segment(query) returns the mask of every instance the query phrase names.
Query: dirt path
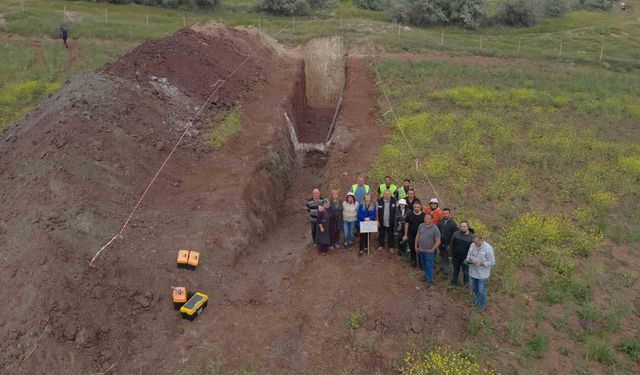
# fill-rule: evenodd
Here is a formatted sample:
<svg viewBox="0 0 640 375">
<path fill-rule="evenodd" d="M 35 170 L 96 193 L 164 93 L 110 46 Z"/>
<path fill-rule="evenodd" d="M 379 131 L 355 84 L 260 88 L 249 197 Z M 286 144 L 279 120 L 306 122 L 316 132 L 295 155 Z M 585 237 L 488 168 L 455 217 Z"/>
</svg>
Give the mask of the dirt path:
<svg viewBox="0 0 640 375">
<path fill-rule="evenodd" d="M 378 148 L 384 141 L 385 130 L 373 122 L 376 109 L 376 89 L 364 59 L 349 59 L 344 106 L 339 125 L 339 140 L 334 146 L 327 160 L 319 155 L 308 155 L 297 172 L 281 214 L 281 221 L 227 276 L 225 285 L 215 285 L 222 289 L 220 299 L 196 326 L 186 330 L 181 342 L 192 363 L 216 363 L 226 370 L 236 370 L 254 366 L 264 374 L 301 373 L 338 373 L 342 370 L 357 367 L 371 373 L 375 371 L 390 372 L 405 351 L 407 335 L 445 332 L 437 318 L 443 317 L 447 303 L 436 289 L 424 291 L 418 277 L 401 259 L 374 250 L 370 256 L 359 258 L 355 248 L 334 250 L 328 257 L 320 257 L 310 243 L 308 218 L 302 207 L 312 188 L 320 186 L 326 191 L 328 187 L 340 187 L 342 192 L 356 173 L 367 170 Z M 351 331 L 346 324 L 347 317 L 357 312 L 365 313 L 361 328 Z"/>
</svg>

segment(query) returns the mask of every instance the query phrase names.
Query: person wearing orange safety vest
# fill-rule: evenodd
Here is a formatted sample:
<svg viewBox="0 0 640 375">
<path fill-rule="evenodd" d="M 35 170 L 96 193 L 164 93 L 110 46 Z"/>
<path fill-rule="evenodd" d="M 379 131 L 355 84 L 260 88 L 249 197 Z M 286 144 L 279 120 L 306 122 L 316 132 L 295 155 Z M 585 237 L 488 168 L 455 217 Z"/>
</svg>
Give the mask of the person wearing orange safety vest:
<svg viewBox="0 0 640 375">
<path fill-rule="evenodd" d="M 429 206 L 423 209 L 424 214 L 431 214 L 432 218 L 432 223 L 437 226 L 440 222 L 444 215 L 443 211 L 439 207 L 439 202 L 437 198 L 432 198 L 429 202 Z"/>
<path fill-rule="evenodd" d="M 388 190 L 390 191 L 391 195 L 394 199 L 397 199 L 397 190 L 398 190 L 396 185 L 391 183 L 391 177 L 389 176 L 385 176 L 384 179 L 384 183 L 379 185 L 378 192 L 379 197 L 382 197 L 385 191 Z"/>
</svg>

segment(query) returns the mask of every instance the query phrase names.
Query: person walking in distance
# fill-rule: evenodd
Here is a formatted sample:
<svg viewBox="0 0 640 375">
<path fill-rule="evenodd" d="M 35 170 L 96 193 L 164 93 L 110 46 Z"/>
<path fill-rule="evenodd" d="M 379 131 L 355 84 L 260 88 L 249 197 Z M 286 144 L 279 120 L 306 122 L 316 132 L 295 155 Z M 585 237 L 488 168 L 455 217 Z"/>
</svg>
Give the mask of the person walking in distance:
<svg viewBox="0 0 640 375">
<path fill-rule="evenodd" d="M 331 193 L 330 206 L 329 210 L 330 214 L 330 232 L 331 246 L 336 249 L 340 248 L 339 243 L 340 232 L 343 225 L 343 211 L 342 202 L 339 198 L 339 194 L 338 190 L 332 190 Z"/>
<path fill-rule="evenodd" d="M 486 288 L 491 269 L 496 263 L 493 247 L 490 244 L 483 240 L 482 236 L 476 233 L 472 236 L 473 241 L 471 245 L 465 262 L 469 265 L 469 269 L 470 283 L 473 295 L 473 303 L 479 311 L 484 311 L 486 307 Z"/>
<path fill-rule="evenodd" d="M 60 37 L 63 41 L 65 48 L 68 48 L 67 40 L 68 38 L 68 31 L 63 27 L 65 26 L 60 26 L 59 31 L 59 35 Z"/>
<path fill-rule="evenodd" d="M 363 200 L 363 204 L 358 206 L 358 222 L 367 221 L 376 221 L 376 205 L 371 201 L 371 196 L 367 194 Z M 361 232 L 359 242 L 359 255 L 361 255 L 370 247 L 369 240 L 370 235 Z"/>
<path fill-rule="evenodd" d="M 448 275 L 449 266 L 450 264 L 449 253 L 449 249 L 450 241 L 453 235 L 458 229 L 458 227 L 455 221 L 451 216 L 451 210 L 448 208 L 443 208 L 443 217 L 438 226 L 441 233 L 441 243 L 439 249 L 438 249 L 440 257 L 440 270 L 444 275 Z"/>
<path fill-rule="evenodd" d="M 391 195 L 394 199 L 397 199 L 397 186 L 391 183 L 391 177 L 389 176 L 385 176 L 384 179 L 384 183 L 379 185 L 378 192 L 379 196 L 382 197 L 385 191 L 388 190 L 390 191 Z"/>
<path fill-rule="evenodd" d="M 424 214 L 420 202 L 415 202 L 413 205 L 413 211 L 408 214 L 407 217 L 404 229 L 403 241 L 407 241 L 410 249 L 411 263 L 412 267 L 416 268 L 417 264 L 417 258 L 415 250 L 415 240 L 419 226 L 424 222 Z"/>
<path fill-rule="evenodd" d="M 312 194 L 312 198 L 307 201 L 306 208 L 309 213 L 311 222 L 311 232 L 312 242 L 314 245 L 317 244 L 316 238 L 317 230 L 316 232 L 317 226 L 317 219 L 318 209 L 322 204 L 323 199 L 321 198 L 319 189 L 313 189 Z"/>
<path fill-rule="evenodd" d="M 377 214 L 379 233 L 378 235 L 379 245 L 378 251 L 382 251 L 386 243 L 390 252 L 393 253 L 394 241 L 394 237 L 393 233 L 394 229 L 394 223 L 396 211 L 396 201 L 390 190 L 385 190 L 382 197 L 377 201 Z"/>
<path fill-rule="evenodd" d="M 416 246 L 415 251 L 419 253 L 420 259 L 424 267 L 426 287 L 429 288 L 433 282 L 433 265 L 435 260 L 436 252 L 440 245 L 441 241 L 441 235 L 437 226 L 432 223 L 432 215 L 428 213 L 424 215 L 424 223 L 419 226 L 415 242 Z"/>
<path fill-rule="evenodd" d="M 473 241 L 473 235 L 470 231 L 469 223 L 465 220 L 459 224 L 459 230 L 454 233 L 451 238 L 449 244 L 452 263 L 451 284 L 457 287 L 458 283 L 460 268 L 463 272 L 463 284 L 466 288 L 469 283 L 469 267 L 465 262 L 470 247 Z"/>
<path fill-rule="evenodd" d="M 319 207 L 316 222 L 317 220 L 317 234 L 316 236 L 320 254 L 322 255 L 326 255 L 331 244 L 330 232 L 331 228 L 330 226 L 331 222 L 330 208 L 330 204 L 329 200 L 324 200 L 321 207 Z"/>
<path fill-rule="evenodd" d="M 358 222 L 358 204 L 353 193 L 349 192 L 346 196 L 344 201 L 342 205 L 343 209 L 344 242 L 345 247 L 350 246 L 354 241 L 354 235 L 356 223 Z"/>
<path fill-rule="evenodd" d="M 404 199 L 400 199 L 397 204 L 396 213 L 394 221 L 394 236 L 396 239 L 396 243 L 398 254 L 401 255 L 406 254 L 407 250 L 407 242 L 404 238 L 404 229 L 407 217 L 410 211 L 407 207 L 406 200 Z"/>
</svg>

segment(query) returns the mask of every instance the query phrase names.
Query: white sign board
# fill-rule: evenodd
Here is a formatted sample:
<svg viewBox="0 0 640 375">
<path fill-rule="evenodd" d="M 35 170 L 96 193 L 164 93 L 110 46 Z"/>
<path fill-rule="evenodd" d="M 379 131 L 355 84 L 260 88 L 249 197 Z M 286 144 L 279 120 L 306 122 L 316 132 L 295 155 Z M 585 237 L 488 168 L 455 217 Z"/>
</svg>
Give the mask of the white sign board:
<svg viewBox="0 0 640 375">
<path fill-rule="evenodd" d="M 374 233 L 378 232 L 378 225 L 377 221 L 361 221 L 360 224 L 360 233 Z"/>
</svg>

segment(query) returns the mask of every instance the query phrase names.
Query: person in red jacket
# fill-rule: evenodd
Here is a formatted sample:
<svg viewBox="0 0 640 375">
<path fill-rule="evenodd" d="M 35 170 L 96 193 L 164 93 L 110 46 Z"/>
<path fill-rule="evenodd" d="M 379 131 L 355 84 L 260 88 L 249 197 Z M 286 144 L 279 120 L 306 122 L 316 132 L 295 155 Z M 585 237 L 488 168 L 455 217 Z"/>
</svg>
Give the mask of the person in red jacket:
<svg viewBox="0 0 640 375">
<path fill-rule="evenodd" d="M 432 198 L 429 203 L 428 207 L 424 208 L 423 212 L 426 214 L 431 214 L 432 218 L 433 218 L 432 223 L 437 226 L 440 222 L 444 215 L 443 211 L 439 207 L 439 202 L 437 198 Z"/>
</svg>

